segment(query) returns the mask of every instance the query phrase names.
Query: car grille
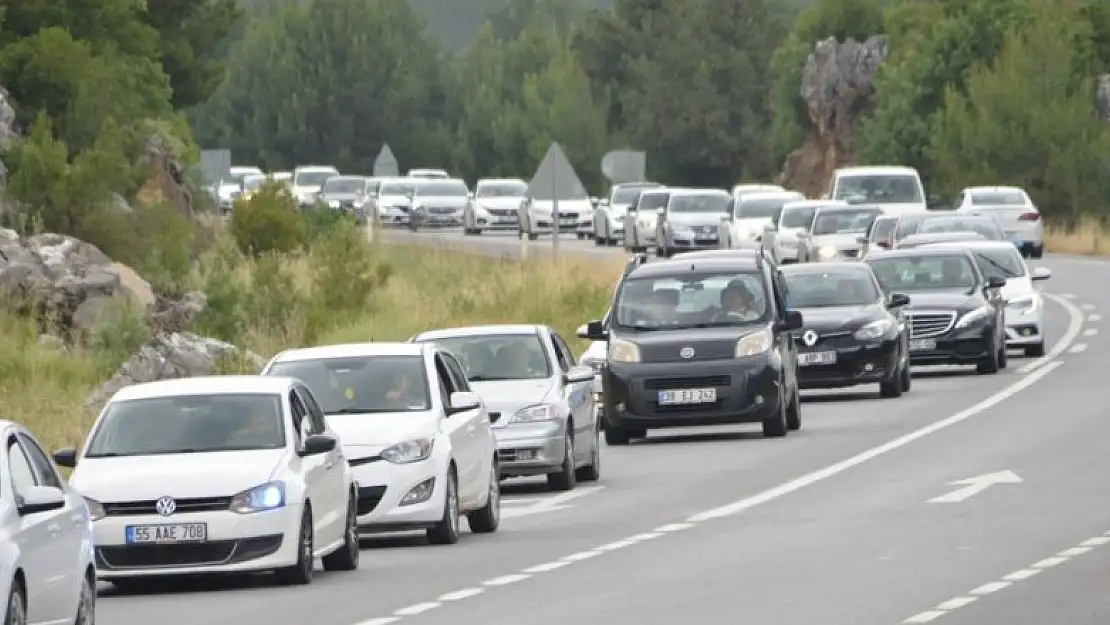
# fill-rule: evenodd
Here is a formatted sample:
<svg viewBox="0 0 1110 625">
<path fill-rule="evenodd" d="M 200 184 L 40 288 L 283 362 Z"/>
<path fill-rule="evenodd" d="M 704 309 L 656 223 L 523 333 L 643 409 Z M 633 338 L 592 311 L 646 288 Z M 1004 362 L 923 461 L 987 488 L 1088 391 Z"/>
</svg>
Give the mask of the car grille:
<svg viewBox="0 0 1110 625">
<path fill-rule="evenodd" d="M 938 336 L 948 332 L 954 324 L 957 316 L 954 311 L 944 312 L 928 312 L 906 311 L 911 321 L 911 338 L 924 338 Z"/>
<path fill-rule="evenodd" d="M 491 209 L 486 210 L 493 216 L 497 216 L 501 217 L 514 215 L 517 211 L 513 209 Z"/>
<path fill-rule="evenodd" d="M 846 250 L 841 250 L 840 254 L 845 258 L 858 258 L 860 253 L 860 249 L 848 249 Z"/>
<path fill-rule="evenodd" d="M 226 510 L 230 507 L 232 497 L 209 497 L 205 498 L 188 498 L 175 500 L 176 506 L 174 515 L 187 513 Z M 156 500 L 144 501 L 104 503 L 102 505 L 107 516 L 157 515 Z"/>
<path fill-rule="evenodd" d="M 385 494 L 386 486 L 360 487 L 358 489 L 357 515 L 361 516 L 372 512 L 380 502 Z"/>
<path fill-rule="evenodd" d="M 690 229 L 696 234 L 706 235 L 711 234 L 715 236 L 719 230 L 714 226 L 698 226 Z"/>
<path fill-rule="evenodd" d="M 568 219 L 573 218 L 577 219 L 579 215 L 575 212 L 563 212 L 559 212 L 559 217 L 562 219 Z"/>
<path fill-rule="evenodd" d="M 458 209 L 447 207 L 428 207 L 427 212 L 434 214 L 449 214 L 453 213 Z"/>
<path fill-rule="evenodd" d="M 103 546 L 96 549 L 97 563 L 101 568 L 114 569 L 130 569 L 213 565 L 244 561 L 259 558 L 273 553 L 279 549 L 284 538 L 280 535 L 271 535 L 238 540 L 223 540 L 200 543 L 149 545 Z"/>
<path fill-rule="evenodd" d="M 728 376 L 709 376 L 704 377 L 662 378 L 646 379 L 643 386 L 647 390 L 674 390 L 730 386 L 731 378 Z"/>
<path fill-rule="evenodd" d="M 857 344 L 851 338 L 852 332 L 846 331 L 824 333 L 818 335 L 818 339 L 812 347 L 805 344 L 803 338 L 804 332 L 795 333 L 793 338 L 796 345 L 804 349 L 846 347 Z"/>
</svg>

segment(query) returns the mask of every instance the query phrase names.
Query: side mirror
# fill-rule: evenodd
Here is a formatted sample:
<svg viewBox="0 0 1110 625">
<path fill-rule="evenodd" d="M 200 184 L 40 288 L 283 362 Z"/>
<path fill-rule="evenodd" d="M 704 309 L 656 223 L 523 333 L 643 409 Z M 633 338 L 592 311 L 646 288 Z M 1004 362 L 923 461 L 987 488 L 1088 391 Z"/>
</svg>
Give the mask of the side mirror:
<svg viewBox="0 0 1110 625">
<path fill-rule="evenodd" d="M 479 396 L 472 392 L 453 392 L 450 397 L 450 401 L 446 411 L 448 416 L 468 411 L 477 409 L 481 407 L 481 400 Z"/>
<path fill-rule="evenodd" d="M 660 217 L 664 217 L 666 213 L 666 209 L 661 207 L 656 210 L 656 214 Z"/>
<path fill-rule="evenodd" d="M 1031 280 L 1036 281 L 1040 281 L 1047 280 L 1051 278 L 1052 274 L 1051 270 L 1045 267 L 1037 267 L 1032 270 L 1031 275 Z"/>
<path fill-rule="evenodd" d="M 990 276 L 987 281 L 987 287 L 994 289 L 1002 288 L 1006 283 L 1006 279 L 999 276 Z"/>
<path fill-rule="evenodd" d="M 77 461 L 77 450 L 73 448 L 63 448 L 65 449 L 56 450 L 53 455 L 53 459 L 58 466 L 68 468 L 75 468 Z"/>
<path fill-rule="evenodd" d="M 576 335 L 578 338 L 589 339 L 589 329 L 588 324 L 581 324 L 576 330 Z"/>
<path fill-rule="evenodd" d="M 586 325 L 586 334 L 583 338 L 596 341 L 604 341 L 608 339 L 608 334 L 601 320 L 591 320 Z"/>
<path fill-rule="evenodd" d="M 879 240 L 874 243 L 879 247 L 885 249 L 891 249 L 892 243 L 888 240 Z"/>
<path fill-rule="evenodd" d="M 61 489 L 47 486 L 31 486 L 17 498 L 16 507 L 18 514 L 22 516 L 54 510 L 64 507 L 66 503 L 65 494 Z"/>
<path fill-rule="evenodd" d="M 865 236 L 858 236 L 856 239 L 857 243 L 863 244 L 867 244 L 869 239 Z"/>
<path fill-rule="evenodd" d="M 338 441 L 335 437 L 324 434 L 308 435 L 304 441 L 303 447 L 298 453 L 299 456 L 304 457 L 327 453 L 334 450 L 337 446 Z"/>
<path fill-rule="evenodd" d="M 901 293 L 892 293 L 889 297 L 887 307 L 890 308 L 898 308 L 908 306 L 911 300 L 908 295 Z"/>
<path fill-rule="evenodd" d="M 777 324 L 777 329 L 781 331 L 791 331 L 801 329 L 804 324 L 802 313 L 796 310 L 787 310 L 784 315 L 783 319 Z"/>
<path fill-rule="evenodd" d="M 576 365 L 578 366 L 571 367 L 563 377 L 566 384 L 586 382 L 594 380 L 595 374 L 592 368 L 584 365 Z"/>
</svg>

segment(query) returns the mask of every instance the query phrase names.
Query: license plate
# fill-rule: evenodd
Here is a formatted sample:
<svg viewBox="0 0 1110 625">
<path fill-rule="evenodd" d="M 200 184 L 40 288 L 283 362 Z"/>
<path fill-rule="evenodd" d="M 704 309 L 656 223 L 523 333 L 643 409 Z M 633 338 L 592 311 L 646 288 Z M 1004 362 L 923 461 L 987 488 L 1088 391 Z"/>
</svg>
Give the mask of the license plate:
<svg viewBox="0 0 1110 625">
<path fill-rule="evenodd" d="M 708 388 L 704 389 L 691 389 L 659 391 L 658 396 L 658 401 L 659 405 L 673 405 L 694 404 L 713 403 L 717 401 L 717 394 L 715 388 Z"/>
<path fill-rule="evenodd" d="M 807 366 L 835 364 L 837 356 L 836 351 L 826 351 L 822 352 L 798 353 L 798 362 L 799 366 Z"/>
<path fill-rule="evenodd" d="M 127 544 L 163 544 L 186 543 L 199 543 L 207 541 L 207 523 L 181 523 L 179 524 L 142 525 L 130 525 L 125 528 Z"/>
<path fill-rule="evenodd" d="M 935 350 L 937 346 L 937 341 L 934 339 L 915 339 L 910 341 L 909 348 L 912 351 L 928 351 Z"/>
</svg>

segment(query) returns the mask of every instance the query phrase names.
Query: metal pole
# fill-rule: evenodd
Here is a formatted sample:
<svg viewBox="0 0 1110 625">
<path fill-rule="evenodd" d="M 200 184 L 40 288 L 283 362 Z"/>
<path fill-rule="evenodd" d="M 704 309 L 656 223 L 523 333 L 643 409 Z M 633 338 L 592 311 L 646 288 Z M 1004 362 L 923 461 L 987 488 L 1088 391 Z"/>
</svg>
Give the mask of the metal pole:
<svg viewBox="0 0 1110 625">
<path fill-rule="evenodd" d="M 552 253 L 553 261 L 558 259 L 559 240 L 561 231 L 561 219 L 559 213 L 559 203 L 557 189 L 558 176 L 557 171 L 552 177 L 552 210 L 553 240 Z"/>
</svg>

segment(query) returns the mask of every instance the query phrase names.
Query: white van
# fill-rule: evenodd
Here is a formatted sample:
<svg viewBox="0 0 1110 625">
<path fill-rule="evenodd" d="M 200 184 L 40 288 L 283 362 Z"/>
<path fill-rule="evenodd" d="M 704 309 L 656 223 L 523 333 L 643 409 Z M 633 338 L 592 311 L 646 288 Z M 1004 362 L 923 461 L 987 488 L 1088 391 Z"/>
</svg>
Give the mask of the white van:
<svg viewBox="0 0 1110 625">
<path fill-rule="evenodd" d="M 929 203 L 919 173 L 915 168 L 900 166 L 866 166 L 841 168 L 834 171 L 830 181 L 828 191 L 823 198 L 846 202 L 850 204 L 865 204 L 881 208 L 885 214 L 898 216 L 909 213 L 926 212 Z"/>
</svg>

